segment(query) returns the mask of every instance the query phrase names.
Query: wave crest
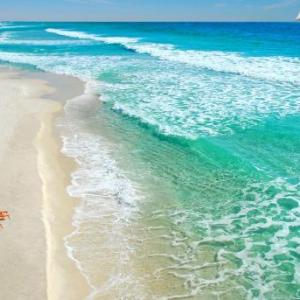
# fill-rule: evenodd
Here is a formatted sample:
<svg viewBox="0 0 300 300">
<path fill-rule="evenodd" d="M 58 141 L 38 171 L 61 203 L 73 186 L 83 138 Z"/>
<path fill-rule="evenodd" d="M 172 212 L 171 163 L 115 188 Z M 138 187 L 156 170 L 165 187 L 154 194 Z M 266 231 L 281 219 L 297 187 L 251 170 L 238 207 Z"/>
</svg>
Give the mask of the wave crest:
<svg viewBox="0 0 300 300">
<path fill-rule="evenodd" d="M 45 30 L 49 33 L 53 33 L 59 35 L 68 37 L 73 38 L 92 40 L 109 44 L 121 44 L 123 45 L 127 43 L 133 43 L 138 42 L 138 39 L 134 38 L 122 37 L 101 37 L 93 34 L 89 34 L 82 32 L 77 31 L 73 31 L 49 28 Z"/>
</svg>

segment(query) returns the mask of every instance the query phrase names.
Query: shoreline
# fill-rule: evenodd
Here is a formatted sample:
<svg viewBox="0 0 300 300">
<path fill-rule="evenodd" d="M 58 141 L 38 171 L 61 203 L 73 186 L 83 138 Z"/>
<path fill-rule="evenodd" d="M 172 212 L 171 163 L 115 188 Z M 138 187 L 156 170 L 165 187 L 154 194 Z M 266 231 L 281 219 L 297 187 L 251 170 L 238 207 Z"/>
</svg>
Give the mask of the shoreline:
<svg viewBox="0 0 300 300">
<path fill-rule="evenodd" d="M 7 299 L 68 299 L 72 300 L 83 299 L 88 296 L 89 288 L 83 276 L 69 256 L 64 244 L 64 237 L 74 230 L 72 223 L 73 210 L 78 201 L 67 194 L 66 187 L 70 184 L 71 173 L 76 167 L 76 162 L 61 152 L 62 143 L 55 125 L 55 120 L 63 111 L 63 102 L 83 93 L 83 83 L 75 78 L 50 73 L 25 71 L 12 68 L 0 68 L 0 77 L 11 83 L 11 89 L 18 89 L 21 85 L 21 90 L 15 96 L 25 106 L 29 106 L 28 101 L 33 112 L 25 113 L 21 108 L 16 120 L 17 127 L 9 134 L 7 146 L 0 160 L 0 165 L 9 170 L 13 167 L 17 169 L 17 174 L 13 174 L 9 182 L 2 183 L 1 188 L 4 192 L 8 189 L 18 188 L 16 177 L 25 176 L 28 172 L 27 166 L 21 166 L 15 158 L 4 160 L 11 155 L 14 156 L 11 145 L 15 143 L 16 151 L 23 147 L 21 136 L 26 135 L 30 129 L 30 137 L 26 139 L 26 148 L 21 158 L 25 158 L 30 150 L 32 158 L 29 165 L 35 172 L 34 186 L 27 187 L 29 199 L 32 193 L 36 193 L 35 201 L 32 200 L 29 207 L 25 202 L 15 203 L 12 195 L 4 195 L 4 201 L 1 201 L 1 206 L 6 208 L 12 213 L 12 219 L 8 225 L 1 233 L 6 246 L 0 252 L 0 261 L 17 260 L 14 266 L 3 265 L 9 274 L 0 286 L 3 296 Z M 19 209 L 26 214 L 29 209 L 32 214 L 32 223 L 27 224 L 24 217 L 23 229 L 29 230 L 15 245 L 14 243 L 17 227 L 18 214 L 14 211 Z M 39 276 L 35 273 L 27 277 L 26 287 L 24 283 L 25 277 L 33 268 L 37 269 Z M 17 272 L 20 278 L 16 288 L 11 289 L 15 282 L 14 278 Z M 11 248 L 18 253 L 10 257 L 9 252 Z M 31 234 L 34 228 L 39 232 L 35 235 Z M 24 264 L 24 260 L 30 260 L 30 265 Z M 21 186 L 20 194 L 24 194 Z M 29 251 L 35 253 L 34 257 Z M 1 93 L 5 93 L 2 87 Z M 15 101 L 8 97 L 9 101 Z M 63 90 L 67 85 L 67 89 Z"/>
</svg>

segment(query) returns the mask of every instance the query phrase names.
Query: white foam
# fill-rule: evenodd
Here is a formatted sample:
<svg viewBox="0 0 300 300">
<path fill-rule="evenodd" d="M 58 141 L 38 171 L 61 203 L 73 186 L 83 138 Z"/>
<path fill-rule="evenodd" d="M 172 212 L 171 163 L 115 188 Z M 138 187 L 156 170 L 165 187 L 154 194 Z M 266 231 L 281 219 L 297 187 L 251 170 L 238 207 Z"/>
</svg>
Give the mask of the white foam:
<svg viewBox="0 0 300 300">
<path fill-rule="evenodd" d="M 9 22 L 0 22 L 0 30 L 5 29 L 5 30 L 10 29 L 28 28 L 35 27 L 34 25 L 15 25 Z"/>
<path fill-rule="evenodd" d="M 70 45 L 79 45 L 77 46 L 84 45 L 88 45 L 92 43 L 88 41 L 84 41 L 60 40 L 22 40 L 12 39 L 10 33 L 8 32 L 4 32 L 4 33 L 0 35 L 0 44 L 5 45 L 15 45 L 44 46 L 49 46 Z"/>
<path fill-rule="evenodd" d="M 81 79 L 86 82 L 91 81 L 103 70 L 110 64 L 114 62 L 119 60 L 121 58 L 115 57 L 89 56 L 63 56 L 53 55 L 51 56 L 43 55 L 25 54 L 13 52 L 0 52 L 0 60 L 1 60 L 13 63 L 27 64 L 35 66 L 42 70 L 49 72 L 53 72 L 59 74 L 70 75 Z"/>
<path fill-rule="evenodd" d="M 5 45 L 19 45 L 40 46 L 49 46 L 70 45 L 79 45 L 77 46 L 83 45 L 87 45 L 91 43 L 88 41 L 82 41 L 62 40 L 20 40 L 12 39 L 10 34 L 8 32 L 4 32 L 4 33 L 0 35 L 0 44 Z"/>
<path fill-rule="evenodd" d="M 78 268 L 84 275 L 92 290 L 87 299 L 96 299 L 110 293 L 115 295 L 115 291 L 121 297 L 125 295 L 130 297 L 131 293 L 127 291 L 128 287 L 138 284 L 138 279 L 134 278 L 130 270 L 129 256 L 132 251 L 129 241 L 131 237 L 126 231 L 134 221 L 135 215 L 138 211 L 138 202 L 141 197 L 135 185 L 127 177 L 125 173 L 118 165 L 112 156 L 114 146 L 100 135 L 86 129 L 86 122 L 93 116 L 99 105 L 99 99 L 93 91 L 92 83 L 86 85 L 86 93 L 76 98 L 69 100 L 65 107 L 65 117 L 59 121 L 59 126 L 63 135 L 63 153 L 75 159 L 79 167 L 72 175 L 72 183 L 68 188 L 69 195 L 81 199 L 80 205 L 76 208 L 72 223 L 76 229 L 69 236 L 65 237 L 65 243 L 68 254 L 75 262 Z M 106 263 L 108 258 L 114 267 L 107 273 L 102 273 L 97 266 L 100 262 Z M 138 294 L 143 292 L 141 287 Z M 103 274 L 106 279 L 102 280 Z"/>
<path fill-rule="evenodd" d="M 297 84 L 300 84 L 300 78 L 298 75 L 300 71 L 300 61 L 298 58 L 276 57 L 247 57 L 237 53 L 229 53 L 217 51 L 177 50 L 173 45 L 148 43 L 126 45 L 130 48 L 135 50 L 140 53 L 146 53 L 158 58 L 174 62 L 184 63 L 198 67 L 220 72 L 226 72 L 238 74 L 261 79 L 276 81 L 289 82 Z"/>
<path fill-rule="evenodd" d="M 4 32 L 0 34 L 0 42 L 1 44 L 5 43 L 8 39 L 9 37 L 9 33 L 8 32 Z"/>
<path fill-rule="evenodd" d="M 92 40 L 105 43 L 108 44 L 120 44 L 133 43 L 138 41 L 139 40 L 135 38 L 123 37 L 104 37 L 98 36 L 94 34 L 90 34 L 82 32 L 77 31 L 73 31 L 48 28 L 50 29 L 46 29 L 47 32 L 69 37 L 83 39 Z"/>
</svg>

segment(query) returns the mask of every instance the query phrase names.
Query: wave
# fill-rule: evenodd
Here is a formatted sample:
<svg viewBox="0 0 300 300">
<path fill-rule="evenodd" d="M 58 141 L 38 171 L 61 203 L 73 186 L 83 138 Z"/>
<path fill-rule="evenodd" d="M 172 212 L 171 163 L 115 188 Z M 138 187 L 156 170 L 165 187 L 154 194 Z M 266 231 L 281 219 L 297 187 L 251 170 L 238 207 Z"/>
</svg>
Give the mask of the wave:
<svg viewBox="0 0 300 300">
<path fill-rule="evenodd" d="M 0 42 L 1 44 L 6 42 L 8 40 L 9 34 L 8 32 L 3 32 L 5 33 L 0 34 Z"/>
<path fill-rule="evenodd" d="M 281 83 L 267 82 L 247 77 L 231 74 L 225 76 L 219 73 L 213 75 L 202 72 L 189 67 L 182 67 L 178 68 L 169 63 L 147 62 L 143 62 L 147 65 L 131 74 L 121 67 L 119 72 L 124 74 L 128 87 L 124 88 L 112 85 L 102 87 L 104 96 L 113 104 L 113 109 L 132 118 L 133 117 L 142 123 L 155 128 L 164 135 L 178 136 L 190 139 L 196 139 L 202 136 L 228 135 L 236 132 L 240 129 L 246 129 L 260 124 L 270 117 L 282 118 L 292 114 L 299 113 L 299 101 L 300 97 L 299 90 L 296 86 Z"/>
<path fill-rule="evenodd" d="M 300 69 L 300 60 L 295 58 L 273 57 L 244 57 L 237 53 L 228 53 L 216 51 L 205 51 L 185 50 L 187 51 L 173 49 L 175 48 L 170 45 L 161 45 L 157 46 L 156 44 L 135 45 L 134 49 L 140 53 L 146 53 L 158 58 L 170 61 L 183 63 L 219 72 L 231 73 L 267 80 L 300 84 L 300 79 L 299 75 Z"/>
<path fill-rule="evenodd" d="M 91 42 L 84 40 L 75 41 L 69 40 L 19 40 L 13 39 L 11 38 L 11 34 L 9 32 L 5 32 L 0 35 L 0 44 L 5 45 L 21 45 L 42 46 L 50 46 L 71 45 L 86 45 L 91 44 Z"/>
<path fill-rule="evenodd" d="M 186 65 L 175 66 L 167 61 L 146 60 L 135 58 L 125 59 L 115 56 L 64 56 L 53 55 L 45 56 L 4 52 L 0 52 L 0 59 L 7 62 L 33 65 L 45 71 L 74 76 L 88 82 L 92 81 L 101 92 L 102 100 L 108 102 L 112 109 L 123 115 L 133 118 L 155 129 L 161 134 L 169 136 L 177 136 L 189 139 L 196 139 L 200 136 L 211 136 L 234 133 L 238 128 L 242 129 L 258 125 L 271 116 L 283 117 L 300 112 L 300 97 L 299 90 L 297 86 L 271 82 L 262 82 L 256 79 L 232 74 L 224 75 L 220 73 L 211 75 Z M 112 69 L 116 70 L 117 74 L 123 78 L 123 83 L 106 83 L 95 80 L 100 75 Z M 139 66 L 132 71 L 132 65 Z"/>
<path fill-rule="evenodd" d="M 65 30 L 48 28 L 47 30 L 46 28 L 46 32 L 52 33 L 63 36 L 74 38 L 84 39 L 97 41 L 109 44 L 121 44 L 123 45 L 129 43 L 133 43 L 138 42 L 138 39 L 134 38 L 122 37 L 100 37 L 96 35 L 92 34 L 88 34 L 83 32 L 75 31 L 69 31 Z"/>
<path fill-rule="evenodd" d="M 0 22 L 0 30 L 5 29 L 5 30 L 10 29 L 28 28 L 35 27 L 34 25 L 10 25 L 10 23 L 8 22 Z"/>
<path fill-rule="evenodd" d="M 47 32 L 79 39 L 88 39 L 109 44 L 118 44 L 130 50 L 143 54 L 147 54 L 160 59 L 178 63 L 182 63 L 218 72 L 231 73 L 266 80 L 284 82 L 296 84 L 300 84 L 300 59 L 277 56 L 278 57 L 247 57 L 240 54 L 232 52 L 212 51 L 184 50 L 176 49 L 175 45 L 143 42 L 139 38 L 119 37 L 100 37 L 96 35 L 77 31 L 73 31 L 48 28 Z"/>
</svg>

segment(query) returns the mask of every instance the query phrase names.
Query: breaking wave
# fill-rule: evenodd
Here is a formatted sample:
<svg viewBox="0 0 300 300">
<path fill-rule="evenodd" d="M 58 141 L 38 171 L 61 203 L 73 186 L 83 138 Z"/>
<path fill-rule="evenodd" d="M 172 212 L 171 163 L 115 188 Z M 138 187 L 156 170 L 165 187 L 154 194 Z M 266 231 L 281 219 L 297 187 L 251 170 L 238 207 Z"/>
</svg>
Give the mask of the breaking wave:
<svg viewBox="0 0 300 300">
<path fill-rule="evenodd" d="M 136 51 L 138 53 L 147 54 L 160 59 L 187 64 L 219 72 L 226 72 L 233 73 L 260 79 L 300 84 L 300 61 L 298 58 L 276 57 L 247 57 L 240 54 L 232 52 L 210 51 L 182 50 L 176 49 L 175 45 L 142 42 L 139 38 L 119 37 L 103 37 L 96 35 L 82 32 L 57 29 L 48 29 L 45 31 L 52 33 L 69 37 L 83 39 L 87 39 L 112 44 L 119 44 L 128 49 Z"/>
</svg>

